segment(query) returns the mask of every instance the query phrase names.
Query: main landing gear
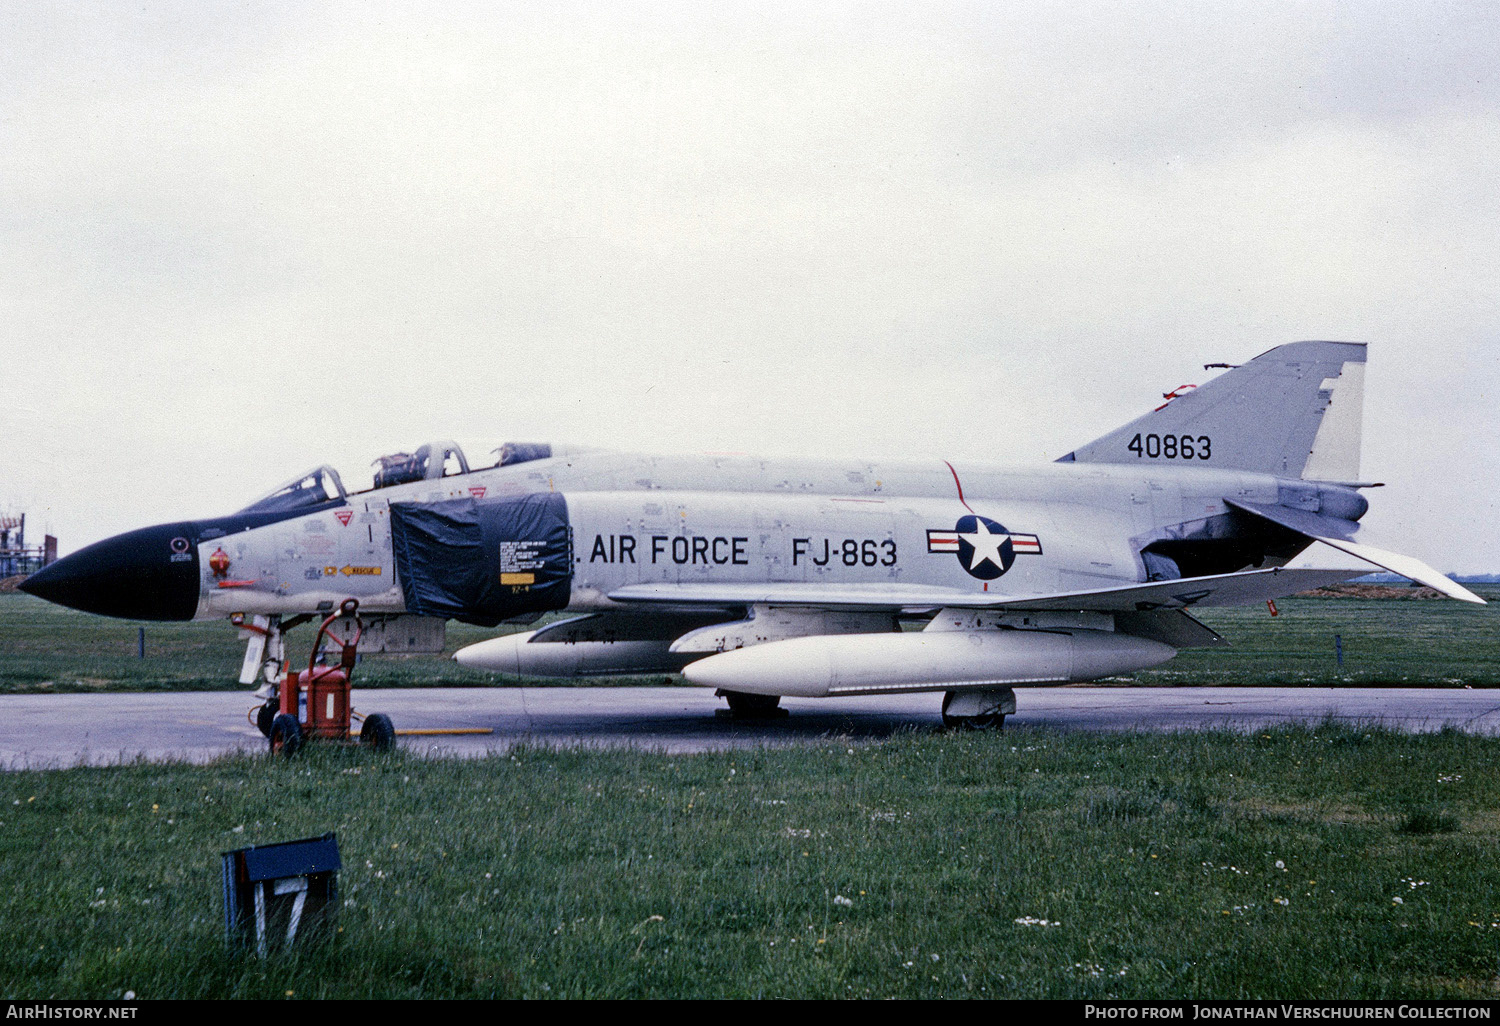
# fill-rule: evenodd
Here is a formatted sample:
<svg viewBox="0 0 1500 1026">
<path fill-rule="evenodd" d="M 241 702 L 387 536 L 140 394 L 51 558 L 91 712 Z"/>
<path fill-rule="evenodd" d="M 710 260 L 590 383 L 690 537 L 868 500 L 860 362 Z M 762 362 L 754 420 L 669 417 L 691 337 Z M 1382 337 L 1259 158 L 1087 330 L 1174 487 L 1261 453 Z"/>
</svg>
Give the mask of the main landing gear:
<svg viewBox="0 0 1500 1026">
<path fill-rule="evenodd" d="M 942 708 L 942 719 L 945 727 L 978 730 L 998 730 L 1003 728 L 1005 716 L 1016 711 L 1016 702 L 1013 690 L 1009 688 L 954 691 L 945 692 Z"/>
<path fill-rule="evenodd" d="M 725 698 L 728 704 L 728 709 L 719 712 L 738 720 L 766 720 L 788 717 L 788 711 L 780 707 L 780 696 L 755 694 L 720 689 L 715 692 L 716 696 Z"/>
</svg>

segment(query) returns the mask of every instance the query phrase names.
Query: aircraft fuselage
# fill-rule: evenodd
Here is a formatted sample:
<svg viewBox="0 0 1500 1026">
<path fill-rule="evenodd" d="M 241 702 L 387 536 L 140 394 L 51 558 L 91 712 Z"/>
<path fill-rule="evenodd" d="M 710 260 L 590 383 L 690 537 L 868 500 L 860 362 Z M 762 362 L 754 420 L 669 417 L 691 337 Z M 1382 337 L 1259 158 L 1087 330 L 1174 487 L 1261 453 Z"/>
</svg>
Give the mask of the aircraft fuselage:
<svg viewBox="0 0 1500 1026">
<path fill-rule="evenodd" d="M 331 608 L 353 596 L 369 614 L 406 612 L 392 543 L 391 504 L 484 501 L 544 492 L 563 495 L 571 538 L 571 579 L 565 609 L 584 611 L 619 608 L 608 596 L 624 586 L 658 583 L 916 584 L 1020 596 L 1145 581 L 1151 574 L 1142 550 L 1179 543 L 1206 549 L 1242 533 L 1225 498 L 1277 505 L 1293 493 L 1306 508 L 1364 503 L 1351 490 L 1231 470 L 1063 464 L 1014 469 L 955 464 L 884 464 L 760 460 L 743 457 L 645 457 L 595 452 L 354 494 L 345 502 L 261 526 L 209 525 L 192 541 L 198 573 L 195 619 L 217 619 L 236 613 L 285 614 Z M 1008 538 L 977 553 L 959 537 L 961 526 Z M 1283 547 L 1246 561 L 1277 565 L 1296 553 Z"/>
</svg>

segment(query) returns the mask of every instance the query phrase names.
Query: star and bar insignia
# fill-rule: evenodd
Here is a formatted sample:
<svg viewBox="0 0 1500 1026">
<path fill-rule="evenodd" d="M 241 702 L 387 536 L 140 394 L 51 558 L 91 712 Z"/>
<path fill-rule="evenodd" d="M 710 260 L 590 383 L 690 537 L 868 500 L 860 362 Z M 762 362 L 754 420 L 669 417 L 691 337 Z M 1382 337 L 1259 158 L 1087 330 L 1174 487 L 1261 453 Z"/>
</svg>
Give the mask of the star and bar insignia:
<svg viewBox="0 0 1500 1026">
<path fill-rule="evenodd" d="M 1017 555 L 1041 555 L 1042 548 L 1038 535 L 1010 532 L 994 520 L 973 514 L 959 518 L 953 530 L 927 530 L 928 552 L 933 553 L 955 553 L 966 572 L 980 580 L 993 580 L 1009 570 Z"/>
</svg>

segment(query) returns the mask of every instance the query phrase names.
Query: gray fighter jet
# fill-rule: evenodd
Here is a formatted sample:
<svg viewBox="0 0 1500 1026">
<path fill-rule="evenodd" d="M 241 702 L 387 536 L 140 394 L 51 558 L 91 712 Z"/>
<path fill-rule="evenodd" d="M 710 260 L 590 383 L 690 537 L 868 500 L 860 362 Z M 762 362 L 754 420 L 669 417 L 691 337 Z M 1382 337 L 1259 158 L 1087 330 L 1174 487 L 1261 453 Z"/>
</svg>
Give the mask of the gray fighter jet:
<svg viewBox="0 0 1500 1026">
<path fill-rule="evenodd" d="M 680 671 L 692 682 L 717 689 L 737 715 L 774 715 L 781 697 L 935 690 L 949 722 L 993 726 L 1014 710 L 1013 686 L 1088 680 L 1154 666 L 1184 648 L 1224 643 L 1189 608 L 1259 603 L 1370 571 L 1286 566 L 1316 541 L 1470 603 L 1481 599 L 1416 559 L 1373 545 L 1357 523 L 1368 508 L 1359 471 L 1365 346 L 1310 340 L 1274 348 L 1052 463 L 1023 469 L 938 460 L 910 463 L 636 455 L 535 444 L 507 444 L 495 465 L 474 470 L 451 442 L 381 458 L 372 489 L 349 494 L 334 469 L 320 466 L 229 517 L 148 527 L 94 544 L 28 578 L 23 590 L 75 608 L 119 617 L 171 620 L 227 618 L 242 626 L 248 644 L 242 682 L 264 677 L 263 696 L 281 680 L 286 629 L 353 599 L 375 628 L 363 643 L 370 651 L 440 650 L 446 619 L 493 627 L 563 610 L 580 615 L 461 649 L 459 663 L 512 674 L 556 677 Z"/>
</svg>

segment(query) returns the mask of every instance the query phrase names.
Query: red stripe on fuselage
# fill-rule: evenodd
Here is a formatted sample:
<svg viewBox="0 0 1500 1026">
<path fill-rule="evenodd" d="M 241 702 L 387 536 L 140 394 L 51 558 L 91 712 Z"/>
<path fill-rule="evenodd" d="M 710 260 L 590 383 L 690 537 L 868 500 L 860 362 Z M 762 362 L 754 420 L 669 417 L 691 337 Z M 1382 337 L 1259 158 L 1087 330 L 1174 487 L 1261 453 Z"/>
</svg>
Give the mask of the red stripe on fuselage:
<svg viewBox="0 0 1500 1026">
<path fill-rule="evenodd" d="M 949 469 L 953 477 L 958 494 L 959 501 L 968 509 L 970 513 L 975 513 L 966 501 L 963 494 L 962 486 L 956 471 L 953 467 L 951 463 L 945 460 L 945 464 Z"/>
</svg>

